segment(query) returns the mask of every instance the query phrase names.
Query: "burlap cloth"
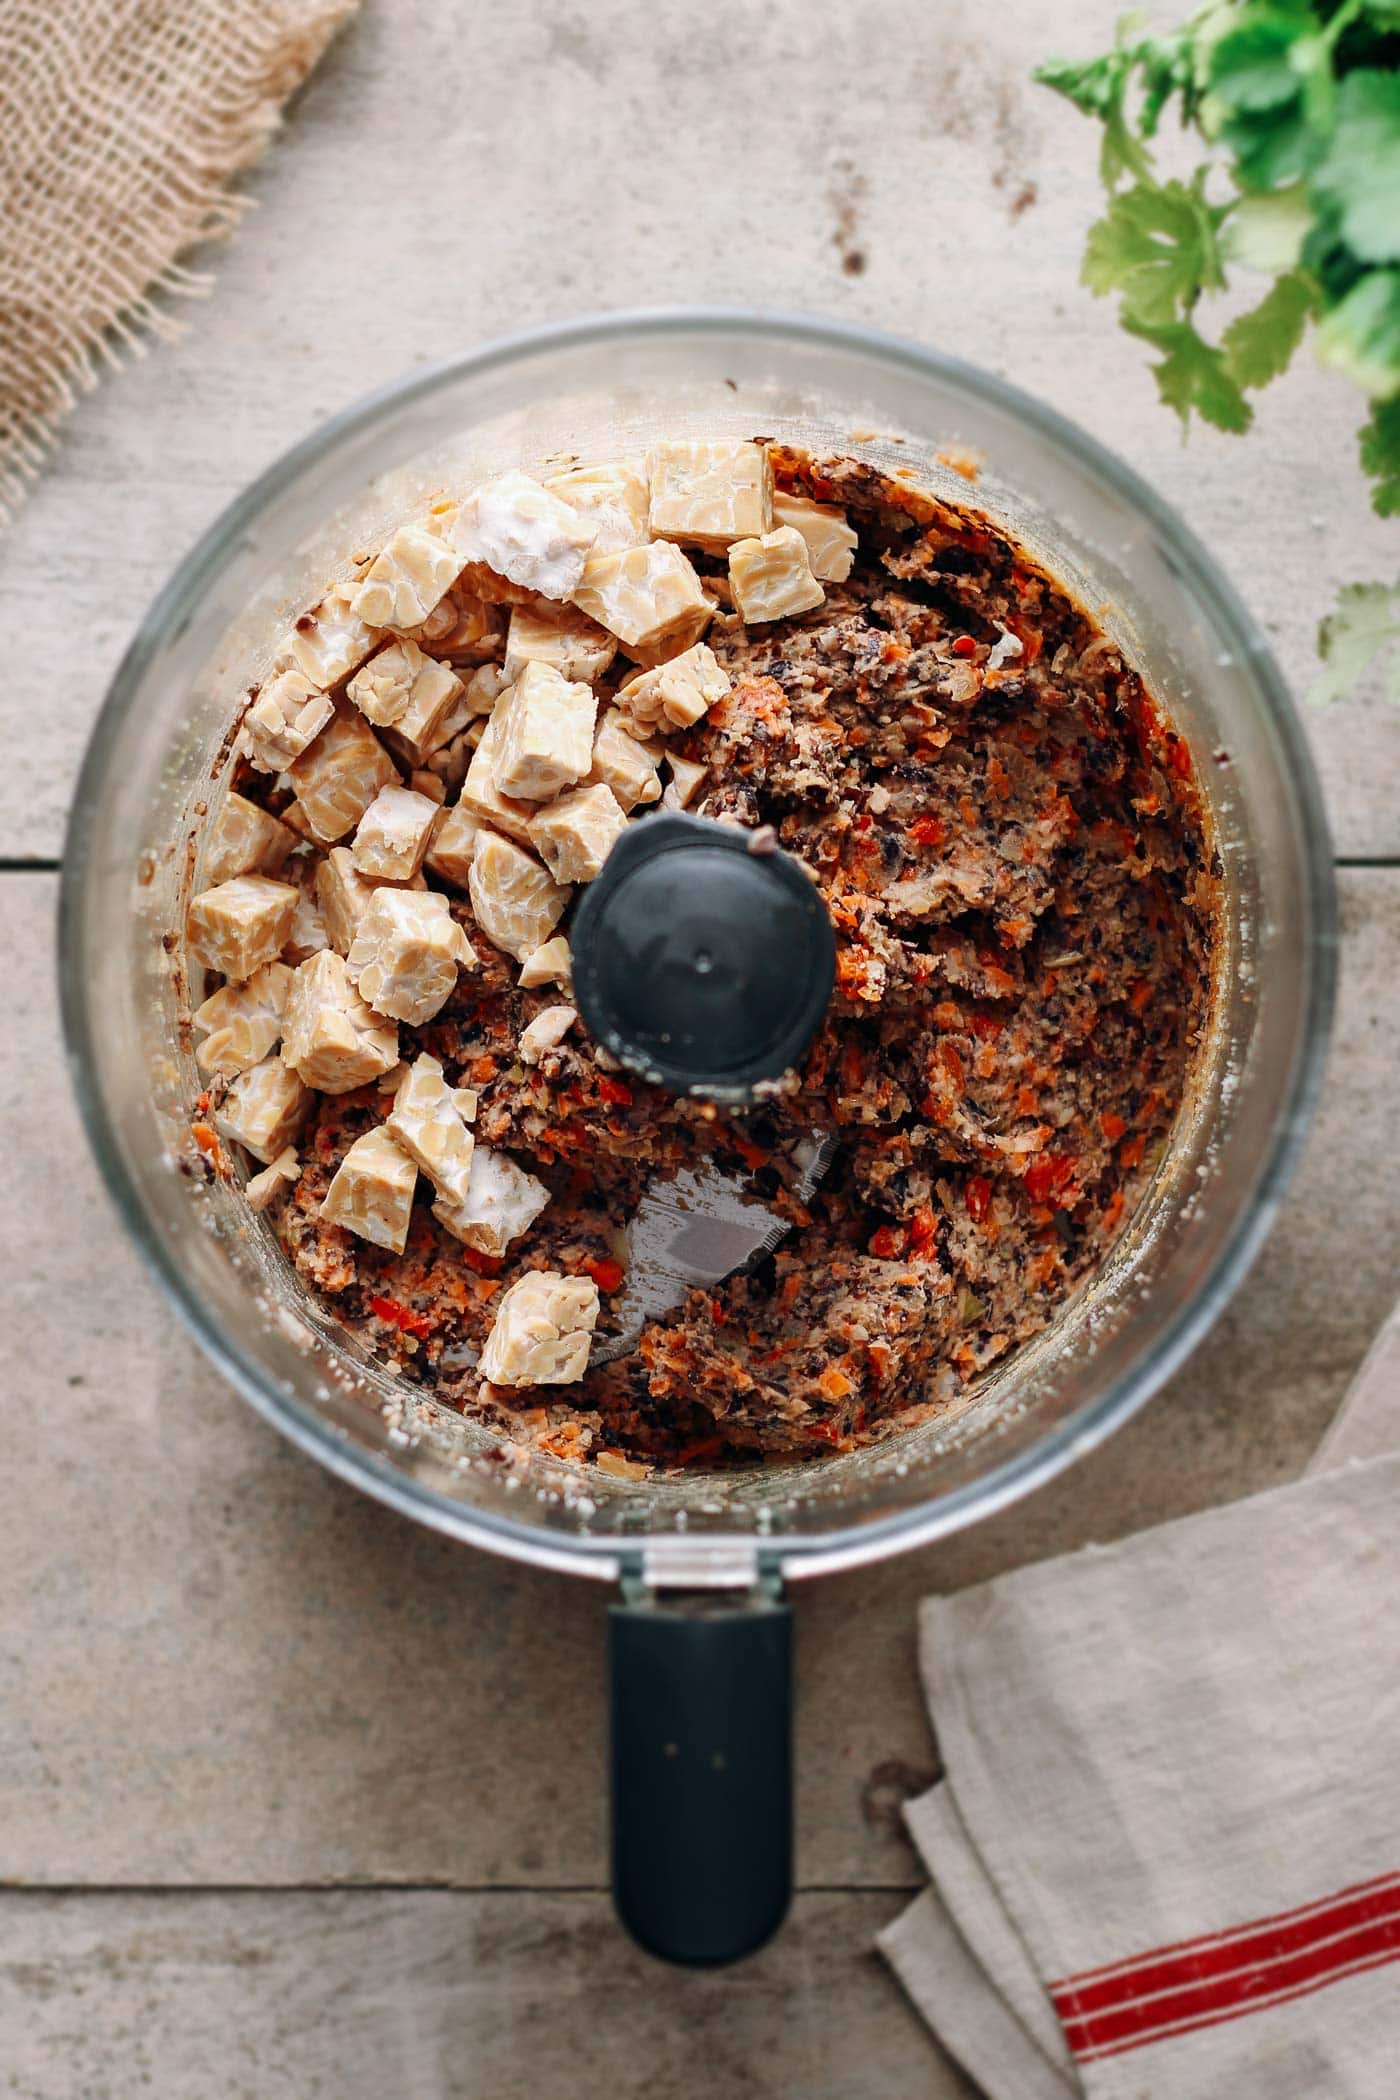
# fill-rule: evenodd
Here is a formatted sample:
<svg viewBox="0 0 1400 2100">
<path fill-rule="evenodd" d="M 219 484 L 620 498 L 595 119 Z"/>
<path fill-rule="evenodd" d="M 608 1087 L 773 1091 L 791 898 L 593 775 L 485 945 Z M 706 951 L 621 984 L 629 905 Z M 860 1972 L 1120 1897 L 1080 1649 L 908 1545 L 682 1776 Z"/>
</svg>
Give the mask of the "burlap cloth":
<svg viewBox="0 0 1400 2100">
<path fill-rule="evenodd" d="M 284 107 L 358 0 L 0 0 L 0 524 L 20 505 L 77 393 L 147 340 L 179 332 L 162 298 L 201 293 L 210 281 L 177 260 L 191 246 L 229 232 L 249 203 L 226 185 L 262 151 Z"/>
</svg>

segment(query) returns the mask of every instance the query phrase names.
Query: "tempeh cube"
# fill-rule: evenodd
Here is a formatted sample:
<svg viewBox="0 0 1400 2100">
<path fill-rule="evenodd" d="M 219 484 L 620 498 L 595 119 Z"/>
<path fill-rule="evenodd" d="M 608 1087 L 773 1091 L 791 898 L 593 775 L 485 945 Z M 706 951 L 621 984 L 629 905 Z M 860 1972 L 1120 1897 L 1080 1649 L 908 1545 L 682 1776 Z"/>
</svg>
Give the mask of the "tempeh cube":
<svg viewBox="0 0 1400 2100">
<path fill-rule="evenodd" d="M 513 584 L 551 599 L 564 599 L 572 593 L 582 577 L 585 555 L 595 542 L 597 526 L 523 472 L 514 469 L 482 485 L 463 501 L 454 515 L 443 519 L 441 528 L 457 552 L 460 564 L 482 564 Z"/>
<path fill-rule="evenodd" d="M 460 803 L 441 812 L 432 832 L 425 863 L 435 873 L 458 888 L 466 889 L 477 836 L 484 827 L 484 820 L 465 804 Z"/>
<path fill-rule="evenodd" d="M 782 526 L 766 534 L 738 541 L 729 551 L 729 576 L 736 606 L 746 624 L 765 623 L 792 616 L 823 604 L 825 593 L 812 574 L 803 535 L 794 527 Z"/>
<path fill-rule="evenodd" d="M 477 837 L 468 884 L 473 911 L 482 931 L 493 944 L 521 961 L 549 936 L 568 904 L 570 891 L 557 885 L 541 864 L 515 843 L 486 829 Z"/>
<path fill-rule="evenodd" d="M 372 1011 L 352 984 L 344 958 L 329 949 L 301 964 L 294 974 L 285 1014 L 282 1059 L 304 1082 L 322 1092 L 338 1094 L 364 1086 L 390 1069 L 398 1060 L 397 1028 Z"/>
<path fill-rule="evenodd" d="M 412 766 L 421 766 L 433 752 L 460 729 L 473 711 L 466 702 L 464 682 L 450 666 L 424 654 L 412 641 L 402 637 L 379 652 L 353 679 L 346 691 L 368 720 L 384 731 L 386 739 Z"/>
<path fill-rule="evenodd" d="M 267 1166 L 245 1184 L 244 1195 L 249 1207 L 256 1211 L 263 1211 L 294 1186 L 301 1176 L 302 1168 L 295 1149 L 289 1145 Z"/>
<path fill-rule="evenodd" d="M 464 682 L 450 666 L 426 655 L 411 641 L 402 637 L 377 653 L 350 683 L 347 692 L 369 722 L 386 732 L 387 740 L 404 753 L 410 765 L 420 765 L 467 720 L 471 709 L 463 706 Z"/>
<path fill-rule="evenodd" d="M 421 1026 L 440 1010 L 454 989 L 460 963 L 474 968 L 478 959 L 463 931 L 453 918 L 447 900 L 435 892 L 388 888 L 377 889 L 362 917 L 347 959 L 348 973 L 372 1008 L 412 1026 Z"/>
<path fill-rule="evenodd" d="M 656 445 L 649 459 L 649 524 L 654 537 L 696 544 L 709 552 L 722 553 L 736 540 L 764 534 L 772 528 L 772 475 L 765 447 L 749 442 L 676 442 Z"/>
<path fill-rule="evenodd" d="M 460 805 L 484 824 L 523 843 L 528 841 L 528 825 L 537 812 L 532 804 L 505 796 L 497 786 L 495 766 L 500 734 L 501 715 L 505 702 L 504 697 L 489 720 L 469 765 L 461 790 Z"/>
<path fill-rule="evenodd" d="M 555 935 L 526 956 L 521 966 L 518 982 L 521 988 L 532 988 L 548 983 L 557 983 L 567 990 L 572 986 L 572 961 L 570 945 L 565 935 Z"/>
<path fill-rule="evenodd" d="M 457 1204 L 466 1201 L 475 1140 L 465 1121 L 461 1094 L 446 1083 L 440 1061 L 424 1053 L 416 1059 L 400 1081 L 386 1126 L 408 1156 L 427 1175 L 440 1195 Z"/>
<path fill-rule="evenodd" d="M 322 1202 L 320 1215 L 376 1245 L 401 1254 L 408 1238 L 417 1168 L 382 1125 L 358 1137 L 346 1152 Z"/>
<path fill-rule="evenodd" d="M 498 792 L 514 800 L 544 801 L 583 777 L 590 768 L 597 703 L 589 685 L 567 680 L 546 663 L 530 662 L 503 696 L 494 715 L 493 774 Z"/>
<path fill-rule="evenodd" d="M 317 604 L 297 619 L 283 644 L 284 654 L 289 655 L 306 677 L 324 691 L 329 691 L 360 664 L 380 639 L 379 633 L 353 610 L 355 586 L 338 585 L 329 590 Z"/>
<path fill-rule="evenodd" d="M 398 783 L 398 770 L 366 722 L 354 708 L 342 705 L 314 743 L 288 769 L 301 808 L 319 842 L 332 844 L 358 823 L 382 786 Z"/>
<path fill-rule="evenodd" d="M 591 618 L 618 637 L 630 654 L 640 649 L 683 649 L 701 638 L 714 610 L 692 565 L 680 549 L 663 540 L 589 558 L 581 582 L 573 593 L 573 602 Z"/>
<path fill-rule="evenodd" d="M 662 754 L 659 744 L 642 742 L 628 731 L 624 717 L 616 707 L 606 710 L 595 736 L 592 765 L 588 777 L 588 784 L 604 784 L 611 790 L 624 812 L 629 812 L 638 805 L 653 802 L 661 796 L 661 781 L 657 767 Z"/>
<path fill-rule="evenodd" d="M 376 882 L 406 883 L 421 870 L 439 806 L 437 802 L 422 794 L 395 785 L 382 787 L 360 821 L 350 853 L 356 872 Z"/>
<path fill-rule="evenodd" d="M 507 1155 L 477 1142 L 473 1152 L 466 1196 L 459 1202 L 440 1197 L 433 1206 L 433 1214 L 451 1234 L 475 1250 L 493 1256 L 503 1255 L 511 1243 L 525 1232 L 549 1203 L 549 1191 L 543 1184 L 517 1166 Z"/>
<path fill-rule="evenodd" d="M 280 1040 L 293 972 L 284 962 L 272 961 L 261 966 L 243 983 L 231 984 L 214 993 L 192 1014 L 193 1026 L 206 1036 L 195 1051 L 196 1064 L 206 1074 L 228 1077 L 247 1071 L 267 1057 Z"/>
<path fill-rule="evenodd" d="M 687 808 L 708 776 L 708 769 L 705 765 L 687 760 L 669 752 L 664 756 L 670 775 L 662 797 L 663 807 L 681 809 Z"/>
<path fill-rule="evenodd" d="M 617 639 L 573 607 L 543 603 L 512 608 L 504 662 L 504 681 L 513 683 L 531 661 L 550 665 L 566 679 L 591 682 L 608 669 L 617 652 Z"/>
<path fill-rule="evenodd" d="M 234 790 L 227 794 L 214 823 L 205 849 L 204 875 L 211 887 L 244 873 L 277 874 L 297 845 L 296 832 Z"/>
<path fill-rule="evenodd" d="M 573 789 L 545 807 L 529 826 L 530 840 L 556 882 L 563 884 L 588 882 L 596 878 L 627 820 L 614 794 L 602 783 Z"/>
<path fill-rule="evenodd" d="M 259 770 L 275 774 L 285 771 L 326 727 L 333 715 L 333 701 L 295 666 L 285 666 L 271 673 L 253 698 L 242 720 L 243 743 L 250 763 Z"/>
<path fill-rule="evenodd" d="M 584 1377 L 600 1307 L 599 1287 L 592 1279 L 566 1276 L 557 1272 L 533 1270 L 520 1277 L 498 1300 L 495 1320 L 480 1361 L 481 1376 L 492 1384 L 515 1387 L 574 1383 Z"/>
<path fill-rule="evenodd" d="M 648 518 L 648 489 L 643 475 L 627 464 L 580 464 L 546 475 L 543 485 L 585 517 L 597 530 L 590 552 L 603 553 L 645 543 L 650 537 Z"/>
<path fill-rule="evenodd" d="M 462 561 L 448 542 L 426 522 L 405 525 L 391 536 L 370 567 L 352 600 L 352 611 L 371 627 L 418 627 L 436 607 L 461 570 Z"/>
<path fill-rule="evenodd" d="M 264 964 L 276 959 L 288 937 L 296 914 L 299 892 L 294 886 L 258 875 L 240 875 L 206 890 L 191 900 L 187 923 L 187 943 L 195 959 L 235 982 L 243 982 Z"/>
<path fill-rule="evenodd" d="M 347 955 L 360 921 L 376 886 L 355 869 L 350 848 L 337 846 L 319 863 L 316 872 L 316 889 L 330 946 L 343 957 Z"/>
<path fill-rule="evenodd" d="M 434 752 L 461 731 L 473 713 L 464 682 L 450 666 L 426 658 L 424 670 L 415 683 L 409 706 L 402 715 L 385 733 L 386 744 L 411 768 L 425 765 Z"/>
<path fill-rule="evenodd" d="M 858 537 L 840 508 L 796 496 L 779 494 L 773 498 L 773 525 L 791 527 L 800 533 L 806 546 L 812 574 L 821 582 L 842 582 L 849 577 L 858 543 Z"/>
<path fill-rule="evenodd" d="M 561 1003 L 543 1009 L 522 1031 L 517 1047 L 520 1059 L 527 1066 L 535 1066 L 561 1043 L 578 1018 L 576 1009 L 569 1005 Z"/>
<path fill-rule="evenodd" d="M 269 1165 L 291 1142 L 313 1105 L 314 1096 L 297 1075 L 276 1055 L 267 1057 L 234 1080 L 213 1118 L 221 1136 L 241 1144 L 262 1165 Z"/>
<path fill-rule="evenodd" d="M 415 642 L 399 636 L 377 651 L 349 682 L 346 695 L 374 727 L 383 728 L 395 722 L 407 709 L 416 679 L 423 667 L 432 663 Z"/>
<path fill-rule="evenodd" d="M 688 729 L 731 690 L 731 681 L 712 650 L 702 643 L 656 667 L 638 672 L 619 688 L 616 699 L 625 723 L 636 725 L 631 732 L 642 738 L 671 729 Z"/>
</svg>

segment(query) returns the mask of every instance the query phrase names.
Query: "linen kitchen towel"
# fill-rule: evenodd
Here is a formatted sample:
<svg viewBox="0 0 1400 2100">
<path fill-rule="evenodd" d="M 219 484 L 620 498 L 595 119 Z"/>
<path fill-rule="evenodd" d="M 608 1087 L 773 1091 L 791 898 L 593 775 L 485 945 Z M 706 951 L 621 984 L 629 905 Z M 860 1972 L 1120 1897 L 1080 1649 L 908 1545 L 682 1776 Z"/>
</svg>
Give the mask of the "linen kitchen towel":
<svg viewBox="0 0 1400 2100">
<path fill-rule="evenodd" d="M 1400 1451 L 1400 1305 L 1397 1305 L 1373 1344 L 1308 1468 L 1313 1475 L 1355 1459 L 1367 1459 Z"/>
<path fill-rule="evenodd" d="M 77 392 L 93 386 L 101 366 L 176 328 L 158 296 L 203 291 L 208 281 L 177 262 L 189 246 L 229 231 L 248 202 L 227 192 L 229 180 L 260 153 L 291 96 L 358 0 L 8 0 L 0 10 L 0 524 L 19 506 Z"/>
<path fill-rule="evenodd" d="M 924 1605 L 920 1655 L 947 1777 L 907 1813 L 934 1885 L 881 1936 L 881 1946 L 925 2017 L 993 2100 L 1061 2100 L 1076 2093 L 1133 2100 L 1390 2100 L 1400 2088 L 1400 1654 L 1400 1455 L 1346 1464 L 1348 1451 L 1376 1449 L 1387 1415 L 1400 1432 L 1399 1384 L 1381 1338 L 1320 1454 L 1343 1462 L 1323 1476 Z"/>
</svg>

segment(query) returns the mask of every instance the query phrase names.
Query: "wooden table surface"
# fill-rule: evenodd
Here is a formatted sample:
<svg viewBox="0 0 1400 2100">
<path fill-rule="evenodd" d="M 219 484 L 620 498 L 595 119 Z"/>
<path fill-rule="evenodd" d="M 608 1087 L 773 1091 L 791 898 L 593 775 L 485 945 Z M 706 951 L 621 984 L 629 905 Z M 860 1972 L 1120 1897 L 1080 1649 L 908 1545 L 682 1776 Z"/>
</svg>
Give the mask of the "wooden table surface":
<svg viewBox="0 0 1400 2100">
<path fill-rule="evenodd" d="M 672 1974 L 624 1945 L 604 1893 L 602 1602 L 594 1586 L 508 1566 L 420 1531 L 339 1485 L 281 1443 L 206 1367 L 137 1266 L 86 1155 L 61 1060 L 50 959 L 64 813 L 85 739 L 124 641 L 174 562 L 244 482 L 318 419 L 399 374 L 505 331 L 590 309 L 700 300 L 820 311 L 905 332 L 1008 375 L 1090 428 L 1163 490 L 1225 564 L 1299 686 L 1308 680 L 1314 626 L 1341 580 L 1394 573 L 1396 540 L 1370 516 L 1354 458 L 1355 396 L 1307 363 L 1263 401 L 1249 442 L 1199 432 L 1183 447 L 1139 352 L 1075 280 L 1095 188 L 1091 129 L 1027 78 L 1036 57 L 1105 43 L 1118 0 L 1010 0 L 994 17 L 968 0 L 768 0 L 768 4 L 367 0 L 249 185 L 258 202 L 183 339 L 114 377 L 70 421 L 59 455 L 0 552 L 3 867 L 5 1356 L 10 1441 L 0 1482 L 0 2093 L 44 2100 L 97 2096 L 445 2096 L 767 2094 L 886 2100 L 971 2093 L 907 2008 L 870 1944 L 920 1879 L 897 1809 L 934 1767 L 913 1667 L 920 1595 L 1293 1477 L 1305 1463 L 1396 1292 L 1400 836 L 1400 716 L 1371 692 L 1309 723 L 1340 853 L 1345 947 L 1338 1028 L 1320 1121 L 1280 1224 L 1236 1302 L 1186 1369 L 1108 1447 L 1021 1506 L 955 1540 L 799 1596 L 799 1900 L 778 1944 L 731 1975 Z"/>
</svg>

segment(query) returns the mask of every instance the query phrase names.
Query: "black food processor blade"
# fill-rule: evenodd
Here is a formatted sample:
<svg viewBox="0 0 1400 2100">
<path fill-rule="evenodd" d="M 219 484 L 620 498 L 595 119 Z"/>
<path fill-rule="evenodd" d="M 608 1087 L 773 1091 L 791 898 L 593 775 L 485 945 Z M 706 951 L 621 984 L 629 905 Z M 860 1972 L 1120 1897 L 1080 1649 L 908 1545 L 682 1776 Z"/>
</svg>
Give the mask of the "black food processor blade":
<svg viewBox="0 0 1400 2100">
<path fill-rule="evenodd" d="M 822 897 L 796 859 L 780 850 L 770 827 L 755 831 L 678 812 L 662 812 L 629 826 L 580 901 L 571 936 L 575 998 L 595 1042 L 638 1076 L 672 1090 L 739 1105 L 753 1101 L 799 1059 L 821 1023 L 834 984 L 835 942 Z"/>
<path fill-rule="evenodd" d="M 662 813 L 629 827 L 579 906 L 572 934 L 575 998 L 594 1039 L 623 1066 L 654 1084 L 739 1106 L 758 1100 L 804 1052 L 824 1016 L 834 980 L 834 937 L 820 894 L 797 862 L 778 848 L 771 830 L 753 831 L 679 813 Z M 596 1368 L 634 1348 L 644 1323 L 678 1307 L 690 1288 L 713 1286 L 776 1245 L 789 1226 L 753 1197 L 747 1179 L 704 1164 L 650 1185 L 628 1225 L 627 1283 L 616 1304 L 620 1331 L 600 1338 L 590 1359 Z M 793 1152 L 798 1200 L 806 1202 L 830 1163 L 835 1141 L 812 1133 Z"/>
</svg>

